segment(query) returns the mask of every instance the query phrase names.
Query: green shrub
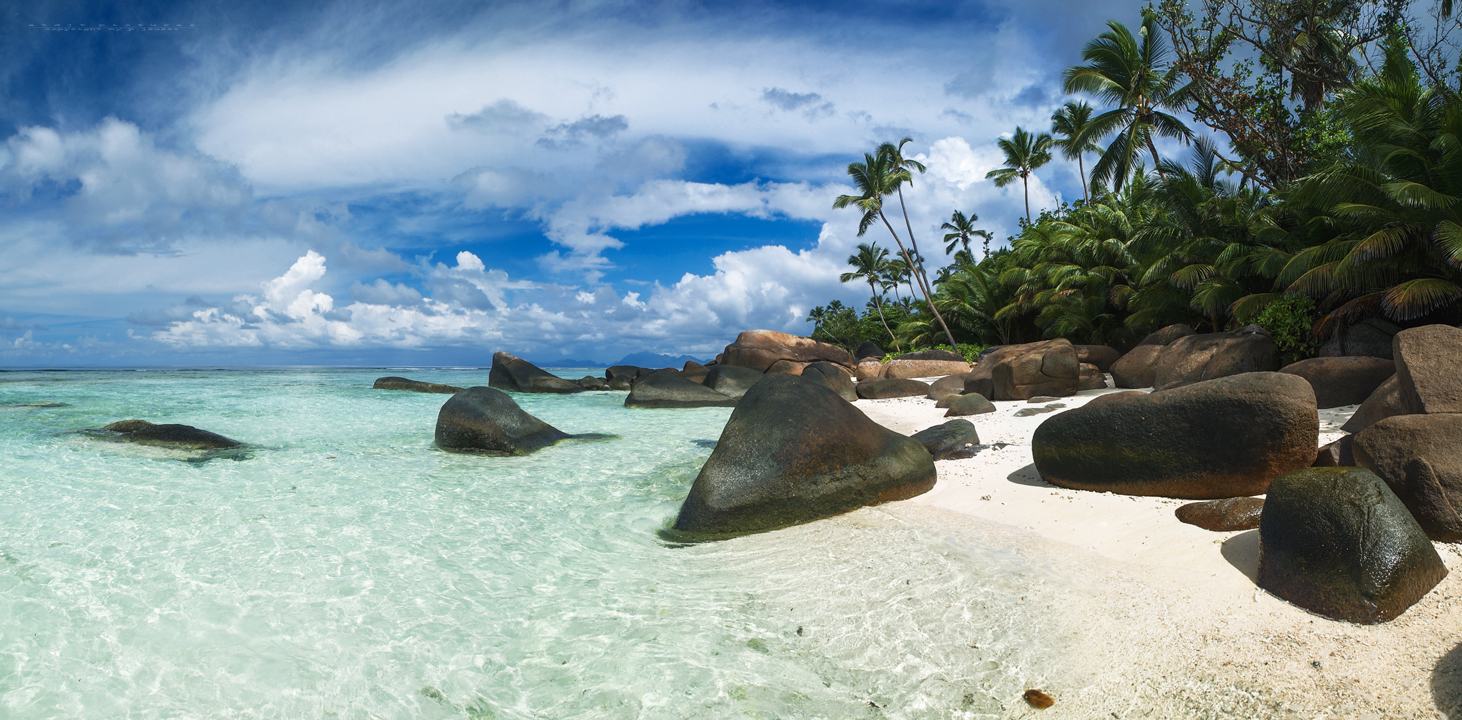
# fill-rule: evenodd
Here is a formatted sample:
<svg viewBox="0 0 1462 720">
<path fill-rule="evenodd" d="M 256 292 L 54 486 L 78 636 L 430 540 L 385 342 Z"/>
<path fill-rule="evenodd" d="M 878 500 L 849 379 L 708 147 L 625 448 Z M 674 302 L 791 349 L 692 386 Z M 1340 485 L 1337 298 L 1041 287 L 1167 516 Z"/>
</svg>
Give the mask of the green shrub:
<svg viewBox="0 0 1462 720">
<path fill-rule="evenodd" d="M 1312 357 L 1316 351 L 1316 345 L 1310 341 L 1312 327 L 1316 319 L 1315 304 L 1311 298 L 1301 295 L 1291 295 L 1282 298 L 1270 304 L 1253 319 L 1253 323 L 1263 327 L 1272 336 L 1278 355 L 1301 359 Z"/>
</svg>

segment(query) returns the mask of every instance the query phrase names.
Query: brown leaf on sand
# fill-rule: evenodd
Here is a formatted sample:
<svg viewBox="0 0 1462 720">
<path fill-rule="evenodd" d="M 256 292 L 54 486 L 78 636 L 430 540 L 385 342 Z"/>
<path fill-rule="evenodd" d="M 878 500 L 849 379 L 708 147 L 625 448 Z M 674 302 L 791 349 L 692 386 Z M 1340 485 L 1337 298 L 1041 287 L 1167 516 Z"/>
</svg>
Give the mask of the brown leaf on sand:
<svg viewBox="0 0 1462 720">
<path fill-rule="evenodd" d="M 1030 689 L 1024 692 L 1024 700 L 1034 708 L 1044 710 L 1054 705 L 1055 701 L 1051 696 L 1038 689 Z"/>
</svg>

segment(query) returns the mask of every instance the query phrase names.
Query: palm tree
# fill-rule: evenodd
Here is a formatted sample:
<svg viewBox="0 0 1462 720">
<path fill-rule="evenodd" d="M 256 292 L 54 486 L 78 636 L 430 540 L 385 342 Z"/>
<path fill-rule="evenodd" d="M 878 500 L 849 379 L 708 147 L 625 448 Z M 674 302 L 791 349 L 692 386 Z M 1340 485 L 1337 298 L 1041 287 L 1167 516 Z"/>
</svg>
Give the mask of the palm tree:
<svg viewBox="0 0 1462 720">
<path fill-rule="evenodd" d="M 881 221 L 894 238 L 905 261 L 911 269 L 918 267 L 911 258 L 901 239 L 887 219 L 883 211 L 883 198 L 900 190 L 899 186 L 908 179 L 908 171 L 901 168 L 895 170 L 892 166 L 893 158 L 881 151 L 877 155 L 865 154 L 865 161 L 861 163 L 850 163 L 847 170 L 860 194 L 856 195 L 842 195 L 835 199 L 833 207 L 839 209 L 853 205 L 863 212 L 859 225 L 858 236 L 862 236 L 875 221 Z M 953 348 L 957 345 L 937 309 L 930 302 L 929 307 Z M 930 293 L 926 285 L 920 283 L 919 287 L 927 302 Z"/>
<path fill-rule="evenodd" d="M 1093 169 L 1092 180 L 1112 183 L 1113 189 L 1119 189 L 1130 173 L 1138 155 L 1144 148 L 1151 153 L 1160 175 L 1164 174 L 1152 135 L 1188 140 L 1193 134 L 1179 119 L 1163 110 L 1181 110 L 1185 104 L 1188 86 L 1180 85 L 1181 75 L 1177 67 L 1168 63 L 1169 49 L 1161 34 L 1155 15 L 1145 12 L 1138 41 L 1127 27 L 1116 21 L 1108 21 L 1109 30 L 1088 43 L 1083 50 L 1083 58 L 1088 64 L 1068 68 L 1063 74 L 1066 93 L 1090 93 L 1118 107 L 1090 119 L 1084 132 L 1076 137 L 1079 144 L 1116 134 Z"/>
<path fill-rule="evenodd" d="M 941 229 L 950 231 L 943 238 L 947 245 L 945 251 L 947 255 L 954 253 L 955 248 L 962 246 L 965 252 L 968 253 L 971 236 L 981 231 L 974 228 L 973 224 L 978 221 L 978 215 L 972 212 L 967 218 L 961 211 L 955 210 L 952 215 L 950 221 L 942 224 Z"/>
<path fill-rule="evenodd" d="M 1054 138 L 1052 145 L 1060 149 L 1064 158 L 1077 160 L 1083 185 L 1084 199 L 1090 203 L 1090 194 L 1084 169 L 1084 154 L 1092 152 L 1100 152 L 1100 148 L 1087 133 L 1093 111 L 1092 107 L 1083 101 L 1066 102 L 1052 117 Z"/>
<path fill-rule="evenodd" d="M 996 143 L 1005 154 L 1005 166 L 988 172 L 985 179 L 994 179 L 996 187 L 1005 187 L 1019 178 L 1024 184 L 1027 222 L 1031 222 L 1029 199 L 1028 180 L 1031 173 L 1051 160 L 1049 149 L 1053 141 L 1050 135 L 1043 133 L 1033 136 L 1018 126 L 1011 139 L 1002 138 Z"/>
<path fill-rule="evenodd" d="M 906 136 L 896 145 L 888 142 L 882 143 L 876 151 L 886 158 L 894 177 L 896 193 L 899 198 L 901 211 L 904 217 L 917 272 L 926 293 L 929 291 L 927 275 L 923 267 L 922 258 L 912 231 L 902 192 L 902 184 L 907 183 L 912 187 L 912 174 L 916 171 L 921 174 L 926 171 L 926 166 L 918 161 L 905 158 L 902 154 L 902 147 L 913 140 Z"/>
<path fill-rule="evenodd" d="M 896 345 L 897 339 L 889 327 L 882 310 L 879 289 L 876 285 L 885 272 L 889 263 L 887 250 L 877 247 L 876 243 L 871 245 L 864 243 L 857 245 L 858 252 L 848 258 L 847 263 L 854 268 L 854 272 L 840 274 L 840 282 L 846 283 L 854 280 L 863 279 L 868 283 L 881 322 Z"/>
</svg>

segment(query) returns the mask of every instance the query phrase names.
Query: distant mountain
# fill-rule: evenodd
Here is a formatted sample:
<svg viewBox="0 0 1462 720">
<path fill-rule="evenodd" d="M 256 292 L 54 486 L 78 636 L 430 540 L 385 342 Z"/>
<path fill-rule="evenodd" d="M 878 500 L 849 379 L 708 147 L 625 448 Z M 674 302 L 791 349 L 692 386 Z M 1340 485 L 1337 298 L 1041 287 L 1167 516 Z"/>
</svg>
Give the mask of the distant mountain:
<svg viewBox="0 0 1462 720">
<path fill-rule="evenodd" d="M 631 365 L 641 367 L 653 368 L 674 367 L 678 368 L 683 366 L 686 361 L 693 361 L 699 363 L 704 363 L 710 361 L 686 355 L 674 356 L 643 351 L 628 355 L 612 365 Z"/>
</svg>

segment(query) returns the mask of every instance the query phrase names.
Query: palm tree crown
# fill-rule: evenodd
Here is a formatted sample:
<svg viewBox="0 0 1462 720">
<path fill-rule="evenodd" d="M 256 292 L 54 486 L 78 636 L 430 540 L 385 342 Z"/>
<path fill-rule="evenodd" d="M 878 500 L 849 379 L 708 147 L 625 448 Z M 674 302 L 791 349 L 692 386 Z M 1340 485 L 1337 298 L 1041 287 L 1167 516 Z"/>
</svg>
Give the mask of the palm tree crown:
<svg viewBox="0 0 1462 720">
<path fill-rule="evenodd" d="M 1086 44 L 1082 55 L 1088 64 L 1068 68 L 1063 74 L 1066 92 L 1091 94 L 1117 107 L 1088 120 L 1086 131 L 1078 136 L 1078 142 L 1093 141 L 1116 134 L 1094 168 L 1092 178 L 1118 189 L 1129 176 L 1139 153 L 1145 149 L 1152 154 L 1155 165 L 1160 163 L 1152 135 L 1188 140 L 1193 134 L 1178 118 L 1162 110 L 1180 110 L 1185 102 L 1188 86 L 1180 84 L 1181 76 L 1177 67 L 1168 63 L 1169 50 L 1153 14 L 1146 13 L 1137 39 L 1126 26 L 1116 21 L 1108 21 L 1109 30 Z"/>
<path fill-rule="evenodd" d="M 889 333 L 891 339 L 897 344 L 897 339 L 887 323 L 882 310 L 879 288 L 890 264 L 887 250 L 878 247 L 874 244 L 861 243 L 857 247 L 857 253 L 849 257 L 847 262 L 855 271 L 840 274 L 840 282 L 845 283 L 861 279 L 868 283 L 881 322 Z"/>
<path fill-rule="evenodd" d="M 1023 128 L 1017 127 L 1012 137 L 1000 139 L 997 144 L 1005 155 L 1005 166 L 991 171 L 986 175 L 986 179 L 993 179 L 997 187 L 1005 187 L 1018 178 L 1022 180 L 1025 190 L 1025 201 L 1027 221 L 1031 221 L 1029 201 L 1028 179 L 1030 174 L 1050 161 L 1051 157 L 1049 150 L 1053 141 L 1050 135 L 1043 133 L 1034 136 L 1026 132 Z"/>
</svg>

